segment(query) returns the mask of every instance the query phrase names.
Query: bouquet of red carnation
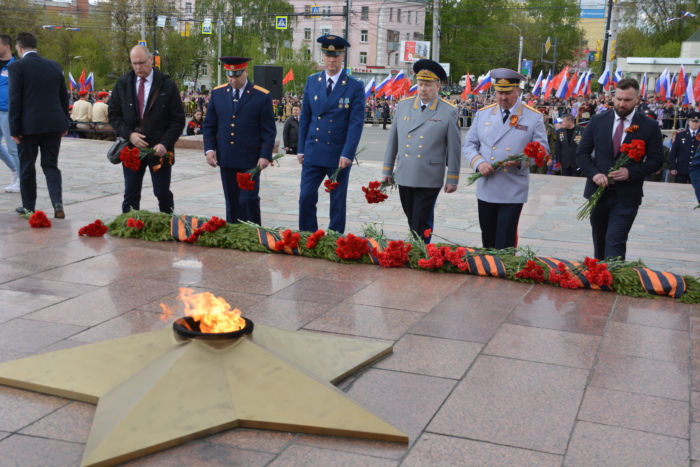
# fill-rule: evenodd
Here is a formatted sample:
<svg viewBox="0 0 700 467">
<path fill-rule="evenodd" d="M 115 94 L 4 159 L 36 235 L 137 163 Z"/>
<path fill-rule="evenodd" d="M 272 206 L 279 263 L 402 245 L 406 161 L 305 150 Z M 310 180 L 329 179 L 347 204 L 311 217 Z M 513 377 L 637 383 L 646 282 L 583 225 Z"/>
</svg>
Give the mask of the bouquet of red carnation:
<svg viewBox="0 0 700 467">
<path fill-rule="evenodd" d="M 339 186 L 339 182 L 337 182 L 337 178 L 340 172 L 343 168 L 344 167 L 339 166 L 338 167 L 330 177 L 326 180 L 325 180 L 323 184 L 325 188 L 325 192 L 329 192 L 334 190 Z"/>
<path fill-rule="evenodd" d="M 639 162 L 644 158 L 646 152 L 645 141 L 636 139 L 627 144 L 622 144 L 620 148 L 621 156 L 616 159 L 614 164 L 610 171 L 611 172 L 618 170 L 631 160 Z M 584 220 L 590 217 L 595 207 L 599 201 L 607 187 L 599 186 L 592 196 L 578 209 L 577 220 Z"/>
<path fill-rule="evenodd" d="M 545 148 L 538 142 L 529 142 L 525 147 L 522 153 L 509 156 L 505 159 L 491 164 L 491 166 L 494 170 L 498 170 L 504 167 L 506 162 L 516 161 L 521 162 L 530 159 L 538 167 L 542 167 L 549 161 L 549 156 L 546 152 Z M 479 171 L 469 177 L 467 185 L 470 185 L 483 176 Z"/>
<path fill-rule="evenodd" d="M 325 236 L 325 232 L 322 230 L 317 230 L 316 232 L 308 237 L 306 243 L 306 248 L 310 250 L 311 249 L 315 248 L 319 240 Z"/>
<path fill-rule="evenodd" d="M 168 152 L 163 156 L 156 156 L 154 148 L 144 148 L 140 149 L 135 147 L 131 148 L 127 146 L 120 151 L 120 159 L 125 167 L 137 172 L 140 169 L 142 161 L 150 162 L 155 173 L 162 167 L 164 160 L 172 166 L 174 162 L 174 156 L 173 152 Z"/>
<path fill-rule="evenodd" d="M 584 261 L 584 264 L 587 269 L 584 272 L 586 279 L 592 284 L 599 286 L 608 286 L 612 284 L 613 278 L 611 274 L 608 270 L 608 265 L 605 263 L 599 263 L 598 259 L 586 257 Z"/>
<path fill-rule="evenodd" d="M 130 228 L 141 229 L 145 226 L 143 221 L 139 219 L 129 218 L 127 221 L 126 225 Z"/>
<path fill-rule="evenodd" d="M 279 251 L 283 251 L 287 246 L 291 249 L 297 248 L 300 240 L 300 234 L 297 232 L 292 233 L 292 232 L 289 228 L 283 232 L 283 239 L 275 243 L 275 250 Z"/>
<path fill-rule="evenodd" d="M 48 228 L 52 226 L 51 222 L 43 211 L 34 211 L 30 216 L 28 222 L 31 228 Z"/>
<path fill-rule="evenodd" d="M 336 243 L 337 247 L 335 251 L 339 258 L 345 260 L 355 260 L 360 259 L 363 254 L 368 254 L 370 250 L 369 242 L 365 238 L 357 237 L 352 234 L 348 234 L 345 238 L 341 237 L 337 239 Z"/>
<path fill-rule="evenodd" d="M 409 243 L 405 243 L 399 239 L 394 241 L 390 241 L 383 252 L 379 252 L 377 248 L 372 248 L 372 255 L 378 258 L 380 266 L 388 268 L 391 267 L 403 267 L 409 259 L 409 253 L 413 246 Z"/>
<path fill-rule="evenodd" d="M 255 188 L 255 181 L 252 179 L 262 170 L 260 166 L 257 166 L 245 172 L 239 172 L 237 175 L 237 182 L 240 189 L 247 191 L 253 191 Z M 283 157 L 285 155 L 280 153 L 274 156 L 269 164 L 274 166 L 274 162 Z"/>
<path fill-rule="evenodd" d="M 189 237 L 182 241 L 188 243 L 194 243 L 198 240 L 199 236 L 206 232 L 215 232 L 226 225 L 226 221 L 220 218 L 213 216 L 210 220 L 201 225 L 199 228 L 195 229 Z"/>
<path fill-rule="evenodd" d="M 420 259 L 418 262 L 419 267 L 426 269 L 436 269 L 441 267 L 446 263 L 450 263 L 463 272 L 468 269 L 468 263 L 464 259 L 466 252 L 466 247 L 458 247 L 454 251 L 448 246 L 437 247 L 437 246 L 431 243 L 425 246 L 429 259 Z"/>
<path fill-rule="evenodd" d="M 127 146 L 121 150 L 119 158 L 122 162 L 124 167 L 130 169 L 134 171 L 138 171 L 141 165 L 141 159 L 139 156 L 140 152 L 138 148 L 134 147 L 130 148 Z"/>
<path fill-rule="evenodd" d="M 579 282 L 577 278 L 573 277 L 571 273 L 562 262 L 559 262 L 557 270 L 551 269 L 549 275 L 549 281 L 553 283 L 558 285 L 563 288 L 575 289 L 579 288 Z"/>
<path fill-rule="evenodd" d="M 523 279 L 531 279 L 535 281 L 540 283 L 545 282 L 546 279 L 544 273 L 543 268 L 539 265 L 533 260 L 528 260 L 525 267 L 521 270 L 516 273 L 515 277 Z"/>
<path fill-rule="evenodd" d="M 396 188 L 396 184 L 393 175 L 387 180 L 382 182 L 376 181 L 369 182 L 368 187 L 362 187 L 362 190 L 365 194 L 366 201 L 370 204 L 378 204 L 388 199 L 388 195 L 386 193 L 388 187 L 391 187 L 392 190 Z"/>
<path fill-rule="evenodd" d="M 108 227 L 102 223 L 101 219 L 97 219 L 96 221 L 85 226 L 80 228 L 78 234 L 80 236 L 103 237 L 106 232 L 107 234 Z"/>
</svg>

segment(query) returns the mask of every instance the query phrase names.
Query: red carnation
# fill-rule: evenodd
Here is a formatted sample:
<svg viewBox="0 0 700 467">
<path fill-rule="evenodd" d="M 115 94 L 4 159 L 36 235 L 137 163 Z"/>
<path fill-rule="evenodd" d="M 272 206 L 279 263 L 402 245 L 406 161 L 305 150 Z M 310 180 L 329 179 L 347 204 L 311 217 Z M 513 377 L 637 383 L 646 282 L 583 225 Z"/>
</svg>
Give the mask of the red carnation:
<svg viewBox="0 0 700 467">
<path fill-rule="evenodd" d="M 322 230 L 317 230 L 315 233 L 308 237 L 305 247 L 306 246 L 307 249 L 311 249 L 315 248 L 318 242 L 321 238 L 325 236 L 325 232 Z"/>
<path fill-rule="evenodd" d="M 413 246 L 400 240 L 395 241 L 390 241 L 389 243 L 383 252 L 379 252 L 377 248 L 373 248 L 372 254 L 378 258 L 380 266 L 389 268 L 390 267 L 403 267 L 409 259 L 409 253 Z"/>
<path fill-rule="evenodd" d="M 138 171 L 141 165 L 140 150 L 135 147 L 130 149 L 128 146 L 122 149 L 119 157 L 122 162 L 124 167 L 130 169 L 134 171 Z"/>
<path fill-rule="evenodd" d="M 353 234 L 348 234 L 345 238 L 341 237 L 337 239 L 336 243 L 337 247 L 335 251 L 339 258 L 345 260 L 355 260 L 360 259 L 363 254 L 368 254 L 370 250 L 369 242 L 363 238 L 354 236 Z"/>
<path fill-rule="evenodd" d="M 129 218 L 126 225 L 130 228 L 141 229 L 145 226 L 143 221 L 139 219 Z"/>
<path fill-rule="evenodd" d="M 31 228 L 48 228 L 52 226 L 51 222 L 43 211 L 36 211 L 32 213 L 28 221 Z"/>
<path fill-rule="evenodd" d="M 544 273 L 543 268 L 539 265 L 533 260 L 528 260 L 525 267 L 521 270 L 516 273 L 515 277 L 517 278 L 530 279 L 541 283 L 546 280 Z"/>
<path fill-rule="evenodd" d="M 78 233 L 80 237 L 81 236 L 102 237 L 108 231 L 108 227 L 102 223 L 101 219 L 97 219 L 96 221 L 92 223 L 80 228 Z"/>
<path fill-rule="evenodd" d="M 256 181 L 252 180 L 253 175 L 248 172 L 238 172 L 237 175 L 237 182 L 240 189 L 247 191 L 253 191 L 255 188 L 255 182 Z"/>
</svg>

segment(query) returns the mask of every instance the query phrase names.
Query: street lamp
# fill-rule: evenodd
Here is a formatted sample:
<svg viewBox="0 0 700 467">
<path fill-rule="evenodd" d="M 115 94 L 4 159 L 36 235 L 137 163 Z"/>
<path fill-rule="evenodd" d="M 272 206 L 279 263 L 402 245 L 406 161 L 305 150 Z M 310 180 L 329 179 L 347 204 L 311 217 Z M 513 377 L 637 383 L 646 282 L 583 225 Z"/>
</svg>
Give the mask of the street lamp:
<svg viewBox="0 0 700 467">
<path fill-rule="evenodd" d="M 78 59 L 83 57 L 81 56 L 69 56 L 69 71 L 72 77 L 72 60 L 74 59 Z"/>
<path fill-rule="evenodd" d="M 519 30 L 519 49 L 518 64 L 516 70 L 519 73 L 521 73 L 522 62 L 523 42 L 523 38 L 521 29 L 513 23 L 509 23 L 509 26 L 512 26 Z"/>
</svg>

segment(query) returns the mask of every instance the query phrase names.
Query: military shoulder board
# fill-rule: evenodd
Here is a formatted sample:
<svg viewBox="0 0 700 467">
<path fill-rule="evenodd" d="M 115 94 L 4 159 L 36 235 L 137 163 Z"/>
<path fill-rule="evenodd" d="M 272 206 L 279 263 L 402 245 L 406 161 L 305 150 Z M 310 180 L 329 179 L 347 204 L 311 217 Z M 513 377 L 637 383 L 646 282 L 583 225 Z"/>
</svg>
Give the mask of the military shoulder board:
<svg viewBox="0 0 700 467">
<path fill-rule="evenodd" d="M 271 93 L 270 92 L 270 91 L 258 85 L 254 85 L 253 87 L 254 89 L 264 93 L 267 94 Z"/>
</svg>

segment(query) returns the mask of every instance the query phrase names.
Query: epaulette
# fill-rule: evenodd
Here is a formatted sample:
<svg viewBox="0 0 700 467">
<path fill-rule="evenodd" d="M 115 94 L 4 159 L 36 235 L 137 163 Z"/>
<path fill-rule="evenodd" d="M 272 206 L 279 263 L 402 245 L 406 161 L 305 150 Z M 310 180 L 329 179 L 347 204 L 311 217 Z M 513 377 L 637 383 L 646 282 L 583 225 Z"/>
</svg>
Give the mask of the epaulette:
<svg viewBox="0 0 700 467">
<path fill-rule="evenodd" d="M 443 98 L 440 99 L 440 100 L 445 103 L 449 105 L 454 108 L 455 106 L 456 108 L 456 105 L 449 101 Z"/>
<path fill-rule="evenodd" d="M 270 91 L 258 85 L 254 85 L 253 87 L 254 89 L 264 93 L 267 94 L 271 93 L 270 92 Z"/>
<path fill-rule="evenodd" d="M 214 90 L 217 89 L 225 87 L 229 85 L 230 84 L 227 83 L 220 85 L 214 88 Z"/>
<path fill-rule="evenodd" d="M 411 99 L 415 99 L 415 96 L 408 96 L 403 98 L 398 102 L 403 102 L 403 101 Z"/>
<path fill-rule="evenodd" d="M 533 107 L 527 104 L 523 103 L 523 107 L 524 107 L 528 109 L 538 113 L 538 114 L 541 113 L 540 111 Z"/>
<path fill-rule="evenodd" d="M 481 111 L 482 111 L 493 107 L 497 105 L 497 103 L 492 103 L 494 104 L 491 104 L 480 109 L 478 110 Z"/>
</svg>

